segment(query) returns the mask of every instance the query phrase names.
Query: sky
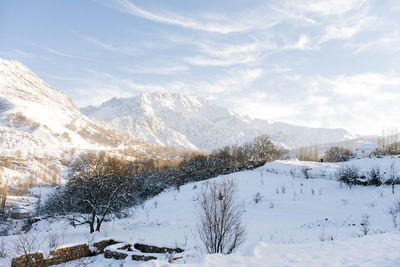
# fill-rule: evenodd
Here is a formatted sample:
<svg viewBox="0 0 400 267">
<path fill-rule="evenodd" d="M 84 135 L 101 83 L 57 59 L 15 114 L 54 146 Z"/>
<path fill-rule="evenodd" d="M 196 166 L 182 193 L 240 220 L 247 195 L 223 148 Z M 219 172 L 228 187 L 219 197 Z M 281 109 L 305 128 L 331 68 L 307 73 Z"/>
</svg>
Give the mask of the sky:
<svg viewBox="0 0 400 267">
<path fill-rule="evenodd" d="M 68 94 L 78 106 L 97 105 L 113 97 L 127 97 L 156 92 L 172 92 L 203 97 L 241 114 L 270 121 L 280 121 L 312 127 L 343 128 L 357 134 L 379 134 L 383 128 L 393 128 L 400 125 L 400 1 L 396 0 L 245 0 L 167 0 L 69 0 L 0 0 L 0 58 L 19 60 L 52 86 Z"/>
</svg>

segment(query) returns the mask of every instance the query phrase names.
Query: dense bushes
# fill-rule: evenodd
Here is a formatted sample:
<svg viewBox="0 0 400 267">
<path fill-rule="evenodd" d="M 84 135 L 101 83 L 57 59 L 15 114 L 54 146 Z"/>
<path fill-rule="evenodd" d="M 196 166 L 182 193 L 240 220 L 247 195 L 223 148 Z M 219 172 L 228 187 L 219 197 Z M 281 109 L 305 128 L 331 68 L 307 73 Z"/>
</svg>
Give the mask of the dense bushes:
<svg viewBox="0 0 400 267">
<path fill-rule="evenodd" d="M 352 185 L 356 185 L 361 183 L 361 181 L 358 172 L 360 171 L 354 166 L 347 166 L 340 169 L 339 170 L 337 174 L 338 178 L 339 181 L 351 186 Z"/>
<path fill-rule="evenodd" d="M 358 168 L 354 166 L 345 166 L 338 170 L 337 175 L 338 181 L 342 182 L 350 186 L 356 185 L 371 186 L 379 186 L 383 184 L 389 185 L 400 184 L 400 178 L 390 175 L 390 177 L 385 177 L 385 175 L 381 172 L 380 168 L 372 168 L 366 173 L 360 173 Z"/>
<path fill-rule="evenodd" d="M 59 188 L 55 193 L 45 204 L 43 211 L 48 215 L 59 216 L 70 219 L 74 224 L 89 224 L 90 231 L 99 231 L 102 223 L 112 214 L 120 214 L 125 207 L 132 206 L 158 194 L 167 188 L 172 187 L 178 188 L 182 185 L 190 182 L 208 179 L 222 174 L 226 174 L 262 164 L 266 162 L 286 157 L 287 152 L 278 148 L 264 135 L 255 139 L 253 143 L 249 143 L 242 146 L 235 146 L 225 147 L 208 154 L 188 154 L 176 165 L 161 164 L 159 160 L 139 160 L 132 162 L 126 162 L 119 159 L 107 156 L 103 153 L 95 154 L 91 153 L 82 157 L 72 166 L 69 179 L 66 185 Z"/>
<path fill-rule="evenodd" d="M 334 146 L 334 147 L 329 148 L 325 154 L 324 160 L 327 162 L 340 162 L 349 161 L 354 155 L 350 150 L 343 147 Z"/>
</svg>

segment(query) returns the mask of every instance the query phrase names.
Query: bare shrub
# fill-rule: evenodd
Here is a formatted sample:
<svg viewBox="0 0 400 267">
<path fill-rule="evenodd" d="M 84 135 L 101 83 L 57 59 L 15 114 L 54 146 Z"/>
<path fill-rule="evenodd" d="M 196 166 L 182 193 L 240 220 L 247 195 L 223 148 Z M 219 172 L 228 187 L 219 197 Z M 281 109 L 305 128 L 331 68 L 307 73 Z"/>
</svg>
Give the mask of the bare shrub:
<svg viewBox="0 0 400 267">
<path fill-rule="evenodd" d="M 274 208 L 274 204 L 271 200 L 269 207 L 270 209 Z"/>
<path fill-rule="evenodd" d="M 395 192 L 395 184 L 400 184 L 400 180 L 398 176 L 397 175 L 397 171 L 395 167 L 395 161 L 393 161 L 390 166 L 389 177 L 389 178 L 386 182 L 385 180 L 385 184 L 391 185 L 392 190 L 392 194 L 396 193 Z"/>
<path fill-rule="evenodd" d="M 15 244 L 15 251 L 25 257 L 25 265 L 30 267 L 37 266 L 36 261 L 35 255 L 39 250 L 40 244 L 41 244 L 37 238 L 40 232 L 38 232 L 35 234 L 25 234 L 20 232 L 17 236 L 18 236 L 16 241 Z"/>
<path fill-rule="evenodd" d="M 397 228 L 397 220 L 398 216 L 400 213 L 400 200 L 396 201 L 398 202 L 395 202 L 393 206 L 391 207 L 389 212 L 392 217 L 392 221 L 393 221 L 394 228 Z"/>
<path fill-rule="evenodd" d="M 309 171 L 312 169 L 305 167 L 303 167 L 301 171 L 306 179 L 310 179 L 310 176 Z"/>
<path fill-rule="evenodd" d="M 282 194 L 285 194 L 286 192 L 286 187 L 283 183 L 281 186 L 281 190 Z"/>
<path fill-rule="evenodd" d="M 263 196 L 261 193 L 257 192 L 253 197 L 253 200 L 256 204 L 262 201 L 264 197 Z"/>
<path fill-rule="evenodd" d="M 244 225 L 242 223 L 242 217 L 243 211 L 238 204 L 236 200 L 237 192 L 237 184 L 230 180 L 219 183 L 214 182 L 203 188 L 200 198 L 200 207 L 198 215 L 199 221 L 197 228 L 198 235 L 208 253 L 216 253 L 231 254 L 239 246 L 244 242 L 246 234 Z"/>
<path fill-rule="evenodd" d="M 6 245 L 5 240 L 3 237 L 0 242 L 0 258 L 6 258 L 8 255 L 6 249 Z"/>
<path fill-rule="evenodd" d="M 370 225 L 369 218 L 370 216 L 368 214 L 364 214 L 363 216 L 362 214 L 362 217 L 360 225 L 360 229 L 363 235 L 367 235 L 369 233 L 370 229 Z"/>
<path fill-rule="evenodd" d="M 64 236 L 63 234 L 59 234 L 56 232 L 50 231 L 48 235 L 49 248 L 52 250 L 54 250 L 58 248 L 62 245 L 63 245 L 64 240 Z"/>
<path fill-rule="evenodd" d="M 17 113 L 10 114 L 7 119 L 9 124 L 14 125 L 14 126 L 19 128 L 28 127 L 32 129 L 36 129 L 41 126 L 40 125 L 40 124 L 24 116 L 21 112 L 17 112 Z"/>
<path fill-rule="evenodd" d="M 321 243 L 322 242 L 333 241 L 334 239 L 334 235 L 326 232 L 325 226 L 323 226 L 319 235 L 319 239 Z"/>
</svg>

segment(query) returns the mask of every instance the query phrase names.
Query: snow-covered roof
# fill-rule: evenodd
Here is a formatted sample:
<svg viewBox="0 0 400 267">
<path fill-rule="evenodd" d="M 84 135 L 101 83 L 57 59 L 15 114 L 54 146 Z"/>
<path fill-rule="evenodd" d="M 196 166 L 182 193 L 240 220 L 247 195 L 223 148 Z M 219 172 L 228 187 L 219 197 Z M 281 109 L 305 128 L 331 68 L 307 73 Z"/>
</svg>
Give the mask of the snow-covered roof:
<svg viewBox="0 0 400 267">
<path fill-rule="evenodd" d="M 374 143 L 369 143 L 371 144 L 364 144 L 358 147 L 357 149 L 370 150 L 374 150 L 378 148 L 378 145 Z"/>
<path fill-rule="evenodd" d="M 13 208 L 11 213 L 14 214 L 25 214 L 29 213 L 29 209 L 28 211 L 25 207 L 16 206 L 18 207 L 15 207 Z"/>
</svg>

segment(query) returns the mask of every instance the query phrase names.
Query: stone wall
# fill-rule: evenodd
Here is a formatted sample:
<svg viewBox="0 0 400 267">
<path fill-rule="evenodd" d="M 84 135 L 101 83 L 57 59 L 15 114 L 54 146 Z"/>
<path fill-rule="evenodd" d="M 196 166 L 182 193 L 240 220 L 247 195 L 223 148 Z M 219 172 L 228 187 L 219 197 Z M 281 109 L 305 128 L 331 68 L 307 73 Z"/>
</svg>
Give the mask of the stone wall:
<svg viewBox="0 0 400 267">
<path fill-rule="evenodd" d="M 46 259 L 44 258 L 42 253 L 36 253 L 30 254 L 26 256 L 24 255 L 13 259 L 11 265 L 13 267 L 44 267 L 63 263 L 83 258 L 97 255 L 103 253 L 105 247 L 118 243 L 113 240 L 105 240 L 94 243 L 92 248 L 87 244 L 82 244 L 58 249 L 52 252 L 50 257 Z"/>
<path fill-rule="evenodd" d="M 14 267 L 44 267 L 48 266 L 45 263 L 44 258 L 42 253 L 34 253 L 26 255 L 25 255 L 12 259 L 11 266 Z"/>
</svg>

